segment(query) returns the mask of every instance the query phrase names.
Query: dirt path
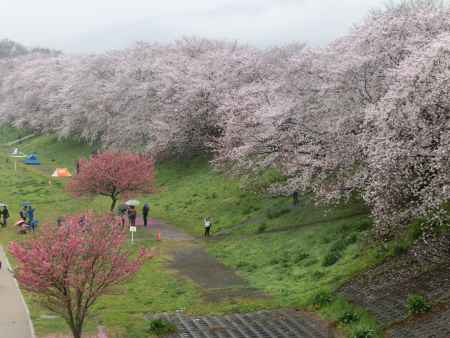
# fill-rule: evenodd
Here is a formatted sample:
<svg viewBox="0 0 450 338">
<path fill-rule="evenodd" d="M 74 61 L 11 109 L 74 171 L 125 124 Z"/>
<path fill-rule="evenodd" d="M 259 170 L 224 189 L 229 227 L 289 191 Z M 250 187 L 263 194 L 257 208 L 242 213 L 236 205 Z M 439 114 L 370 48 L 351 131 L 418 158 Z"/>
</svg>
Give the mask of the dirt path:
<svg viewBox="0 0 450 338">
<path fill-rule="evenodd" d="M 11 338 L 34 338 L 34 330 L 29 315 L 28 309 L 23 299 L 23 297 L 15 279 L 13 277 L 10 271 L 10 266 L 2 247 L 0 245 L 0 261 L 3 263 L 0 272 L 0 337 Z"/>
<path fill-rule="evenodd" d="M 329 326 L 327 322 L 323 321 L 308 313 L 289 309 L 284 309 L 242 314 L 233 314 L 222 316 L 212 316 L 192 317 L 186 316 L 182 313 L 168 314 L 163 314 L 155 317 L 168 319 L 177 326 L 178 332 L 170 337 L 195 338 L 280 338 L 288 337 L 297 338 L 325 338 L 334 336 L 334 329 Z M 189 278 L 202 288 L 205 300 L 209 302 L 221 302 L 232 299 L 258 299 L 271 297 L 262 291 L 250 287 L 249 283 L 241 277 L 232 269 L 226 266 L 209 254 L 198 239 L 188 235 L 183 231 L 158 220 L 151 220 L 151 228 L 160 230 L 162 240 L 169 240 L 182 241 L 178 247 L 173 251 L 172 259 L 168 263 L 168 267 L 176 272 L 181 276 Z"/>
</svg>

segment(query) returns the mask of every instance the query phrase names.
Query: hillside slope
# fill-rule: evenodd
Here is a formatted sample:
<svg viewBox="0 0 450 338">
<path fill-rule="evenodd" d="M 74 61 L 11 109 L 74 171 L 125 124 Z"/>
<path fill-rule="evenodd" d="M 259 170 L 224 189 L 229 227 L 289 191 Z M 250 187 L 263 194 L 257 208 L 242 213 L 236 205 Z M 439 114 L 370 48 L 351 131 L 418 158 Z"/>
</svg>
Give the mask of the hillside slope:
<svg viewBox="0 0 450 338">
<path fill-rule="evenodd" d="M 315 205 L 310 196 L 301 196 L 299 206 L 293 206 L 291 198 L 283 197 L 272 198 L 243 188 L 238 180 L 230 178 L 212 170 L 205 157 L 187 161 L 168 161 L 157 165 L 157 182 L 158 190 L 154 195 L 137 197 L 150 202 L 152 216 L 170 222 L 197 237 L 201 237 L 203 216 L 210 216 L 213 220 L 213 239 L 204 243 L 207 250 L 227 265 L 236 270 L 253 287 L 267 292 L 272 298 L 264 303 L 267 307 L 283 307 L 308 308 L 318 312 L 326 318 L 334 320 L 348 333 L 380 331 L 380 326 L 362 308 L 358 308 L 345 301 L 346 296 L 362 306 L 368 305 L 357 301 L 344 292 L 336 292 L 350 283 L 354 277 L 392 256 L 403 255 L 398 243 L 389 243 L 383 246 L 373 245 L 370 234 L 371 222 L 367 209 L 359 200 L 355 199 L 344 205 L 333 207 L 320 207 Z M 42 220 L 51 220 L 61 214 L 91 208 L 98 210 L 107 210 L 108 201 L 101 198 L 92 201 L 85 199 L 73 200 L 62 191 L 64 182 L 55 181 L 49 186 L 48 177 L 55 166 L 64 166 L 72 170 L 75 162 L 80 156 L 88 156 L 92 150 L 89 146 L 72 141 L 58 141 L 54 136 L 37 136 L 18 146 L 23 152 L 36 152 L 43 162 L 43 167 L 26 167 L 19 164 L 18 173 L 14 172 L 11 159 L 6 156 L 8 149 L 3 148 L 0 164 L 1 178 L 4 189 L 0 192 L 0 200 L 9 200 L 12 215 L 16 213 L 20 201 L 31 199 L 38 206 Z M 180 281 L 175 286 L 177 290 L 187 288 L 191 291 L 181 293 L 186 300 L 185 307 L 192 308 L 192 313 L 221 312 L 213 306 L 192 301 L 196 296 L 195 286 L 186 286 Z M 25 134 L 9 128 L 1 128 L 0 137 L 1 144 L 20 137 Z M 254 181 L 253 187 L 260 187 L 275 179 L 277 175 L 265 174 Z M 115 306 L 124 307 L 120 301 L 100 305 L 109 307 L 107 323 L 114 321 Z M 151 306 L 151 311 L 165 311 L 171 309 L 162 303 L 165 297 Z M 5 243 L 16 236 L 10 233 L 0 232 L 0 242 Z M 246 310 L 250 306 L 239 303 L 227 308 L 233 311 Z M 43 332 L 51 331 L 47 324 L 41 323 Z M 139 282 L 142 291 L 146 284 Z M 15 188 L 18 194 L 10 193 Z"/>
</svg>

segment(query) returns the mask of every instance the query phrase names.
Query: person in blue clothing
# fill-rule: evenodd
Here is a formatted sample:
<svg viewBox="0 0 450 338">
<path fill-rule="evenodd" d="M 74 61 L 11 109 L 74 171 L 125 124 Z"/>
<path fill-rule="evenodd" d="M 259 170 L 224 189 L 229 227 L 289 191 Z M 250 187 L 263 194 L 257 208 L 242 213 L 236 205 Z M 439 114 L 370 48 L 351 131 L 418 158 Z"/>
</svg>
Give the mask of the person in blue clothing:
<svg viewBox="0 0 450 338">
<path fill-rule="evenodd" d="M 34 221 L 34 215 L 35 209 L 30 205 L 27 209 L 27 223 L 30 224 Z"/>
</svg>

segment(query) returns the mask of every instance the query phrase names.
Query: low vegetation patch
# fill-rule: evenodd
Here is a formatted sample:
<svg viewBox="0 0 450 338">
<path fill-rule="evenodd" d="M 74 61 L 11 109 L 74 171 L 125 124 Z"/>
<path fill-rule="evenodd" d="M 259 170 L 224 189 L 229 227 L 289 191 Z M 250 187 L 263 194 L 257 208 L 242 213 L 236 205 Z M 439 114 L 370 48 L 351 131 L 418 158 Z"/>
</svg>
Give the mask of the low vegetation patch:
<svg viewBox="0 0 450 338">
<path fill-rule="evenodd" d="M 176 326 L 172 323 L 166 320 L 162 319 L 156 319 L 150 321 L 149 326 L 147 332 L 154 335 L 161 336 L 167 335 L 176 332 Z"/>
<path fill-rule="evenodd" d="M 407 307 L 409 314 L 413 315 L 422 314 L 430 311 L 432 307 L 426 300 L 422 295 L 414 294 L 408 296 L 407 301 Z"/>
</svg>

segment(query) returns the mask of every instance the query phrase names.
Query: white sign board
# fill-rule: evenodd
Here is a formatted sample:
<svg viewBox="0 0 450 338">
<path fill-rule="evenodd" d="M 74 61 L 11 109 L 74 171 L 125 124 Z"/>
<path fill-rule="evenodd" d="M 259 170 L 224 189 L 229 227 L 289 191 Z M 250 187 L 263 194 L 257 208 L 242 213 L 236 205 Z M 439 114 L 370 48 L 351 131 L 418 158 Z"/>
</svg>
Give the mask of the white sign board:
<svg viewBox="0 0 450 338">
<path fill-rule="evenodd" d="M 129 231 L 132 232 L 136 232 L 137 230 L 136 226 L 130 226 L 130 227 Z"/>
</svg>

